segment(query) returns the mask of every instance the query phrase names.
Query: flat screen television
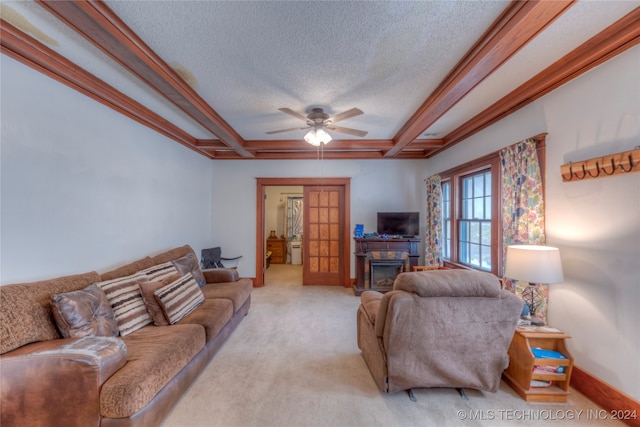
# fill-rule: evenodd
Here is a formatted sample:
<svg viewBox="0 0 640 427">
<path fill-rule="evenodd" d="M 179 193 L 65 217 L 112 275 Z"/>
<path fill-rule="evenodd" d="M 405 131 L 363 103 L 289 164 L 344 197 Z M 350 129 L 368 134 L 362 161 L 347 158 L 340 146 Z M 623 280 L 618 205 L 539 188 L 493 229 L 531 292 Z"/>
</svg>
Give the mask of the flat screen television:
<svg viewBox="0 0 640 427">
<path fill-rule="evenodd" d="M 383 235 L 407 237 L 416 237 L 419 233 L 419 212 L 377 212 L 377 232 L 379 235 Z"/>
</svg>

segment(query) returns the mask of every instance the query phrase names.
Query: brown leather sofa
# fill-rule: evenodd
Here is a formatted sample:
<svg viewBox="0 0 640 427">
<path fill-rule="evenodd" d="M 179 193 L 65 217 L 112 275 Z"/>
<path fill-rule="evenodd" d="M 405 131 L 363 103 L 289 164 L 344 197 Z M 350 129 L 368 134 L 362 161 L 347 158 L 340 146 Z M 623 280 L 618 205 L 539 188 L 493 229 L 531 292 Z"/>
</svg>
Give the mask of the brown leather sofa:
<svg viewBox="0 0 640 427">
<path fill-rule="evenodd" d="M 52 296 L 85 289 L 91 284 L 122 277 L 193 254 L 192 248 L 187 245 L 144 258 L 103 274 L 92 272 L 31 283 L 0 286 L 0 423 L 3 427 L 18 426 L 157 426 L 248 312 L 251 301 L 252 282 L 248 279 L 239 279 L 237 271 L 229 269 L 204 270 L 202 290 L 204 302 L 175 324 L 164 326 L 147 325 L 125 336 L 89 336 L 78 338 L 62 338 L 51 308 Z"/>
<path fill-rule="evenodd" d="M 470 388 L 495 392 L 499 386 L 502 372 L 508 365 L 508 351 L 523 304 L 519 298 L 510 292 L 502 290 L 498 278 L 490 273 L 465 270 L 436 270 L 432 271 L 402 273 L 396 277 L 392 291 L 385 294 L 373 291 L 362 292 L 360 306 L 357 313 L 357 334 L 358 346 L 378 387 L 386 393 L 425 387 Z"/>
</svg>

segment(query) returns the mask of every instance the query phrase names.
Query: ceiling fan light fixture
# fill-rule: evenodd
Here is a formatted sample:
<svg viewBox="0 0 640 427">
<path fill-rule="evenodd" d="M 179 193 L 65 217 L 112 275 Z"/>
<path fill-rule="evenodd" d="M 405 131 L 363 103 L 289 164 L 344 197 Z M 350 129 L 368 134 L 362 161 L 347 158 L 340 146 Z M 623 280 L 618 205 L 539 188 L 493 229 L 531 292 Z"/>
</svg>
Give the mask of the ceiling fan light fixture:
<svg viewBox="0 0 640 427">
<path fill-rule="evenodd" d="M 332 140 L 332 138 L 327 132 L 320 128 L 318 129 L 313 129 L 308 132 L 304 137 L 305 141 L 314 146 L 318 146 L 321 144 L 326 144 Z"/>
</svg>

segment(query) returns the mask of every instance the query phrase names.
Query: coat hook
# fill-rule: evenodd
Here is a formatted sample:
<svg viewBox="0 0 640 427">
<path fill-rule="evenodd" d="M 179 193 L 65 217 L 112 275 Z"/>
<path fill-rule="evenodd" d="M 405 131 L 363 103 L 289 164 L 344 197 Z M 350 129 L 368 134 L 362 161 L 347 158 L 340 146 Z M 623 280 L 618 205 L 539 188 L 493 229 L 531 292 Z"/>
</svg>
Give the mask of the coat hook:
<svg viewBox="0 0 640 427">
<path fill-rule="evenodd" d="M 582 173 L 578 170 L 574 170 L 574 164 L 570 161 L 561 166 L 561 174 L 563 182 L 582 180 L 586 178 L 600 178 L 625 173 L 640 172 L 640 144 L 632 150 L 586 160 L 575 163 L 582 168 Z M 565 175 L 568 171 L 569 175 Z"/>
<path fill-rule="evenodd" d="M 581 180 L 585 178 L 587 174 L 587 172 L 585 168 L 585 164 L 583 162 L 582 164 L 582 168 L 583 174 L 582 176 L 578 176 L 578 174 L 576 171 L 575 174 L 576 178 L 577 178 Z"/>
<path fill-rule="evenodd" d="M 596 160 L 596 173 L 595 175 L 591 174 L 590 170 L 587 170 L 587 173 L 593 178 L 595 178 L 599 176 L 600 174 L 600 166 L 598 162 Z M 583 164 L 583 171 L 584 169 L 584 162 Z"/>
<path fill-rule="evenodd" d="M 562 175 L 563 180 L 566 181 L 572 181 L 574 177 L 573 174 L 571 162 L 569 162 L 569 175 L 568 179 L 565 175 Z"/>
<path fill-rule="evenodd" d="M 628 170 L 624 168 L 624 167 L 621 161 L 620 164 L 617 166 L 624 172 L 631 172 L 634 166 L 633 163 L 632 155 L 630 154 L 628 154 L 629 169 Z"/>
<path fill-rule="evenodd" d="M 603 164 L 602 170 L 605 174 L 609 176 L 615 173 L 616 167 L 615 163 L 613 158 L 611 158 L 611 163 L 612 169 L 611 173 L 607 172 Z"/>
</svg>

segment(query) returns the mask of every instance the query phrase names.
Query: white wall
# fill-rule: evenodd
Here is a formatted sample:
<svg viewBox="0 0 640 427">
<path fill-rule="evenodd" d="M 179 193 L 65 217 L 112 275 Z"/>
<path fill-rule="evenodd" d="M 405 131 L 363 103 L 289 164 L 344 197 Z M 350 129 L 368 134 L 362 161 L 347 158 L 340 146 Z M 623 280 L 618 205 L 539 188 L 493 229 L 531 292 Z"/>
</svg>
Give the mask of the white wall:
<svg viewBox="0 0 640 427">
<path fill-rule="evenodd" d="M 2 110 L 0 267 L 2 284 L 43 279 L 95 270 L 100 272 L 138 258 L 188 243 L 198 252 L 212 241 L 212 161 L 67 87 L 1 54 L 1 104 Z"/>
<path fill-rule="evenodd" d="M 560 164 L 631 149 L 640 144 L 640 80 L 640 47 L 635 47 L 429 161 L 364 160 L 360 161 L 211 161 L 1 54 L 1 148 L 0 284 L 36 280 L 93 270 L 102 271 L 148 254 L 189 242 L 199 254 L 200 248 L 220 245 L 228 255 L 245 255 L 239 267 L 242 276 L 255 277 L 256 177 L 351 177 L 351 228 L 357 223 L 365 224 L 366 231 L 375 231 L 375 212 L 397 210 L 420 211 L 424 231 L 424 181 L 427 176 L 541 132 L 547 132 L 547 243 L 561 248 L 566 282 L 550 287 L 549 322 L 574 336 L 569 342 L 577 365 L 636 399 L 640 399 L 640 224 L 640 173 L 580 182 L 562 183 L 559 172 Z M 351 258 L 351 278 L 355 272 Z"/>
<path fill-rule="evenodd" d="M 226 254 L 242 254 L 243 258 L 238 268 L 241 276 L 248 277 L 255 277 L 256 203 L 256 178 L 311 178 L 326 177 L 351 178 L 351 229 L 358 223 L 365 224 L 365 232 L 374 232 L 376 228 L 376 212 L 381 211 L 420 211 L 421 229 L 424 232 L 426 189 L 423 181 L 427 176 L 423 160 L 306 160 L 294 161 L 290 160 L 274 161 L 236 160 L 238 161 L 214 161 L 214 182 L 223 183 L 214 186 L 213 234 Z M 351 267 L 350 277 L 355 277 L 354 256 L 349 259 Z"/>
<path fill-rule="evenodd" d="M 303 195 L 303 186 L 270 186 L 265 189 L 264 214 L 264 222 L 265 240 L 269 237 L 271 229 L 275 231 L 277 237 L 284 235 L 284 217 L 286 209 L 286 201 L 287 195 Z"/>
<path fill-rule="evenodd" d="M 562 183 L 559 166 L 570 161 L 578 161 L 629 150 L 640 144 L 640 47 L 636 47 L 594 69 L 464 142 L 428 161 L 429 173 L 435 173 L 542 132 L 548 132 L 546 166 L 546 220 L 547 244 L 560 248 L 565 278 L 562 284 L 550 285 L 549 323 L 572 335 L 569 345 L 578 366 L 637 400 L 640 394 L 640 173 L 574 182 Z"/>
</svg>

